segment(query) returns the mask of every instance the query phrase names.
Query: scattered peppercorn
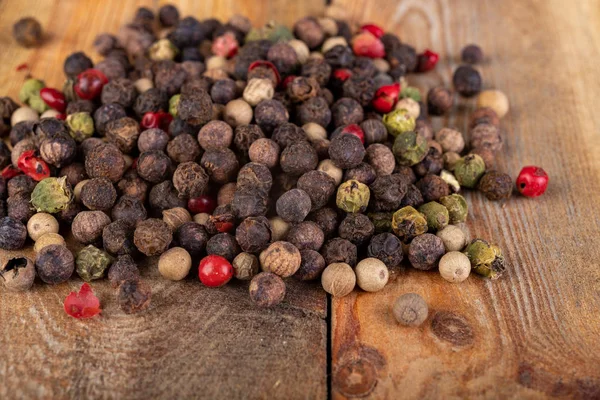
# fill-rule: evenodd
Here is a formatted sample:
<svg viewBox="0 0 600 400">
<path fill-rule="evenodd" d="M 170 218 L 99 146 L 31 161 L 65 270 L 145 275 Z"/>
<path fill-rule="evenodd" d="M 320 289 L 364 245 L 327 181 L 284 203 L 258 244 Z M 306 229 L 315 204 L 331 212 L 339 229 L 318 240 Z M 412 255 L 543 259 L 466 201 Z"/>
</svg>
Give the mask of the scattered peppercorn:
<svg viewBox="0 0 600 400">
<path fill-rule="evenodd" d="M 22 257 L 21 256 L 9 258 L 0 269 L 0 279 L 3 283 L 4 287 L 11 291 L 21 292 L 29 290 L 33 285 L 36 274 L 35 267 L 33 261 L 26 257 Z"/>
<path fill-rule="evenodd" d="M 67 281 L 71 276 L 75 269 L 74 258 L 72 253 L 64 245 L 48 245 L 40 250 L 36 256 L 35 265 L 37 273 L 41 280 L 50 284 L 57 284 Z"/>
<path fill-rule="evenodd" d="M 117 301 L 121 309 L 128 314 L 134 314 L 143 311 L 149 307 L 151 298 L 151 290 L 148 284 L 138 279 L 130 279 L 122 282 L 119 286 L 117 296 Z"/>
<path fill-rule="evenodd" d="M 428 318 L 428 306 L 424 299 L 419 295 L 415 293 L 406 293 L 398 298 L 393 305 L 392 312 L 397 322 L 404 326 L 419 326 Z"/>
<path fill-rule="evenodd" d="M 323 272 L 321 278 L 321 283 L 324 290 L 328 293 L 335 297 L 343 297 L 349 294 L 354 288 L 356 284 L 356 276 L 354 271 L 351 266 L 346 263 L 340 262 L 335 262 L 328 265 Z"/>
<path fill-rule="evenodd" d="M 517 188 L 521 194 L 527 197 L 537 197 L 545 193 L 549 179 L 547 173 L 542 168 L 534 166 L 525 166 L 520 172 L 516 182 Z"/>
<path fill-rule="evenodd" d="M 504 257 L 501 250 L 498 246 L 491 244 L 484 240 L 480 239 L 473 239 L 465 249 L 465 253 L 470 260 L 472 269 L 477 273 L 485 277 L 492 279 L 498 279 L 506 270 Z"/>
</svg>

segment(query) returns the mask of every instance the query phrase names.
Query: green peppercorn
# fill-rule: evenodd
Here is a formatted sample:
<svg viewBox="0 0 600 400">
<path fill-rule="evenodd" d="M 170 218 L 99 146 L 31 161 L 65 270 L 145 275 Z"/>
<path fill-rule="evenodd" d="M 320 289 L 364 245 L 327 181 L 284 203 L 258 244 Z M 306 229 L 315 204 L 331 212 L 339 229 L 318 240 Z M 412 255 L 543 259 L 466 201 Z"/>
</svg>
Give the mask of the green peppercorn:
<svg viewBox="0 0 600 400">
<path fill-rule="evenodd" d="M 477 185 L 480 178 L 482 177 L 486 170 L 485 161 L 478 155 L 474 154 L 470 154 L 461 158 L 455 163 L 454 174 L 461 186 L 469 188 L 475 188 Z"/>
<path fill-rule="evenodd" d="M 468 213 L 468 207 L 467 203 L 465 199 L 462 195 L 458 194 L 452 194 L 450 195 L 441 197 L 439 200 L 439 203 L 446 207 L 448 211 L 450 219 L 450 224 L 455 224 L 463 222 L 466 220 Z"/>
<path fill-rule="evenodd" d="M 69 115 L 66 120 L 69 130 L 70 135 L 79 143 L 92 136 L 94 132 L 94 121 L 91 115 L 87 112 L 78 112 Z"/>
<path fill-rule="evenodd" d="M 393 213 L 389 212 L 374 212 L 372 213 L 368 213 L 367 215 L 373 224 L 375 228 L 375 233 L 391 232 L 391 227 L 392 217 Z"/>
<path fill-rule="evenodd" d="M 448 225 L 449 221 L 449 213 L 447 208 L 438 202 L 433 201 L 425 204 L 419 207 L 418 211 L 424 215 L 427 221 L 429 231 L 437 231 L 443 228 Z"/>
<path fill-rule="evenodd" d="M 42 113 L 50 108 L 40 97 L 40 90 L 46 87 L 45 82 L 40 80 L 31 78 L 26 80 L 21 88 L 19 94 L 19 98 L 23 103 L 28 105 L 39 113 Z"/>
<path fill-rule="evenodd" d="M 341 184 L 338 189 L 336 199 L 336 203 L 339 208 L 346 212 L 351 213 L 361 212 L 365 210 L 368 205 L 370 197 L 370 189 L 364 184 L 355 180 L 350 180 Z"/>
<path fill-rule="evenodd" d="M 384 116 L 382 120 L 389 134 L 395 137 L 402 133 L 407 132 L 413 131 L 416 125 L 415 118 L 410 116 L 409 112 L 405 109 L 398 109 L 392 111 Z"/>
<path fill-rule="evenodd" d="M 411 206 L 406 206 L 395 212 L 392 217 L 392 229 L 397 236 L 404 242 L 407 243 L 417 236 L 427 232 L 428 228 L 427 220 L 421 213 Z"/>
<path fill-rule="evenodd" d="M 420 102 L 422 98 L 420 91 L 418 88 L 411 86 L 407 86 L 403 88 L 402 89 L 400 93 L 400 98 L 410 98 L 417 102 Z"/>
<path fill-rule="evenodd" d="M 392 149 L 392 151 L 396 158 L 397 163 L 402 166 L 412 166 L 422 161 L 428 153 L 429 148 L 427 141 L 424 137 L 413 132 L 405 132 L 396 136 Z"/>
<path fill-rule="evenodd" d="M 465 248 L 465 253 L 469 259 L 473 270 L 477 273 L 485 277 L 492 279 L 497 279 L 504 273 L 506 268 L 503 255 L 501 250 L 498 246 L 491 244 L 484 240 L 480 239 L 475 239 Z"/>
<path fill-rule="evenodd" d="M 79 251 L 75 262 L 76 264 L 76 271 L 81 278 L 85 281 L 90 281 L 104 277 L 104 273 L 112 263 L 113 259 L 105 252 L 92 245 L 88 245 Z"/>
<path fill-rule="evenodd" d="M 180 98 L 180 94 L 175 94 L 177 95 L 172 96 L 169 101 L 169 113 L 175 118 L 179 117 L 178 116 L 178 107 Z"/>
<path fill-rule="evenodd" d="M 49 177 L 39 182 L 34 189 L 31 196 L 31 202 L 33 206 L 38 212 L 57 213 L 65 209 L 72 203 L 73 197 L 73 192 L 66 181 L 66 177 L 57 178 L 53 177 Z"/>
</svg>

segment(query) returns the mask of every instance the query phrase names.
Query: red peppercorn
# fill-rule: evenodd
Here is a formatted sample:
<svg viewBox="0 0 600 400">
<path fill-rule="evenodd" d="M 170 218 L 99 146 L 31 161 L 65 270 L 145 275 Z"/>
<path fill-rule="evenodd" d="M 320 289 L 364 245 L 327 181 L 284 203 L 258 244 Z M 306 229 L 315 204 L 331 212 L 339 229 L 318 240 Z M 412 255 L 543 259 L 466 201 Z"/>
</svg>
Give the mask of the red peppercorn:
<svg viewBox="0 0 600 400">
<path fill-rule="evenodd" d="M 65 113 L 60 113 L 55 116 L 56 119 L 62 120 L 66 120 L 66 116 L 67 117 Z"/>
<path fill-rule="evenodd" d="M 394 84 L 382 86 L 377 90 L 373 99 L 372 104 L 373 108 L 379 112 L 383 113 L 387 113 L 391 111 L 394 107 L 398 100 L 400 91 L 400 83 L 394 83 Z"/>
<path fill-rule="evenodd" d="M 216 203 L 215 199 L 211 197 L 206 195 L 201 196 L 188 199 L 188 210 L 194 214 L 202 213 L 206 213 L 211 214 L 216 207 Z"/>
<path fill-rule="evenodd" d="M 72 292 L 64 299 L 64 309 L 67 314 L 77 319 L 90 318 L 101 312 L 99 299 L 94 295 L 91 287 L 88 283 L 84 283 L 77 294 L 77 292 Z"/>
<path fill-rule="evenodd" d="M 234 34 L 230 32 L 227 32 L 222 35 L 216 38 L 213 42 L 211 49 L 214 55 L 230 58 L 236 55 L 238 50 L 238 43 Z"/>
<path fill-rule="evenodd" d="M 216 255 L 210 255 L 203 258 L 200 263 L 198 273 L 200 281 L 206 286 L 211 287 L 219 287 L 228 283 L 233 276 L 234 271 L 232 265 L 223 257 Z"/>
<path fill-rule="evenodd" d="M 380 26 L 373 24 L 365 24 L 360 27 L 360 31 L 366 31 L 370 33 L 376 37 L 377 38 L 381 38 L 385 33 L 385 32 Z"/>
<path fill-rule="evenodd" d="M 16 67 L 16 71 L 19 72 L 27 70 L 29 70 L 29 67 L 27 63 L 22 63 Z"/>
<path fill-rule="evenodd" d="M 216 230 L 221 233 L 227 233 L 231 231 L 235 225 L 231 222 L 227 221 L 216 221 L 214 222 L 215 228 Z"/>
<path fill-rule="evenodd" d="M 79 98 L 86 100 L 92 100 L 96 98 L 101 94 L 103 86 L 108 83 L 108 79 L 101 71 L 94 69 L 89 69 L 82 72 L 78 75 L 74 85 L 74 90 Z"/>
<path fill-rule="evenodd" d="M 365 139 L 364 131 L 360 128 L 360 126 L 356 124 L 351 124 L 344 127 L 341 132 L 343 134 L 350 134 L 358 137 L 364 145 Z"/>
<path fill-rule="evenodd" d="M 288 85 L 298 76 L 292 75 L 290 75 L 286 77 L 281 84 L 281 86 L 283 89 L 287 89 Z"/>
<path fill-rule="evenodd" d="M 346 81 L 346 80 L 352 76 L 352 71 L 348 69 L 342 68 L 333 71 L 333 77 L 338 80 L 342 82 Z"/>
<path fill-rule="evenodd" d="M 371 33 L 367 31 L 363 31 L 354 37 L 352 44 L 353 50 L 356 55 L 361 56 L 372 58 L 383 58 L 385 55 L 385 51 L 384 44 L 376 36 Z"/>
<path fill-rule="evenodd" d="M 24 152 L 19 156 L 17 164 L 19 169 L 28 176 L 36 181 L 40 181 L 50 176 L 50 170 L 48 166 L 45 161 L 35 156 L 35 150 L 29 150 Z"/>
<path fill-rule="evenodd" d="M 428 49 L 426 49 L 423 53 L 419 54 L 417 60 L 418 65 L 417 66 L 417 72 L 426 72 L 432 70 L 436 65 L 439 60 L 439 55 L 436 53 Z"/>
<path fill-rule="evenodd" d="M 249 72 L 258 67 L 266 67 L 270 69 L 274 72 L 277 82 L 277 86 L 281 82 L 281 78 L 279 72 L 273 63 L 263 60 L 259 60 L 251 63 L 248 68 L 248 72 Z"/>
<path fill-rule="evenodd" d="M 66 99 L 63 93 L 56 89 L 52 88 L 44 88 L 40 90 L 40 96 L 43 101 L 50 107 L 62 113 L 66 110 Z"/>
<path fill-rule="evenodd" d="M 535 166 L 526 166 L 521 171 L 516 181 L 517 187 L 521 194 L 527 197 L 537 197 L 543 194 L 547 189 L 549 178 L 546 172 L 542 168 Z"/>
<path fill-rule="evenodd" d="M 22 174 L 22 172 L 13 166 L 9 165 L 4 168 L 0 174 L 3 179 L 7 180 L 11 179 L 14 177 Z"/>
<path fill-rule="evenodd" d="M 140 124 L 142 128 L 147 129 L 155 128 L 159 128 L 164 131 L 167 132 L 170 124 L 173 120 L 173 116 L 169 113 L 161 111 L 155 112 L 149 112 L 145 113 Z"/>
</svg>

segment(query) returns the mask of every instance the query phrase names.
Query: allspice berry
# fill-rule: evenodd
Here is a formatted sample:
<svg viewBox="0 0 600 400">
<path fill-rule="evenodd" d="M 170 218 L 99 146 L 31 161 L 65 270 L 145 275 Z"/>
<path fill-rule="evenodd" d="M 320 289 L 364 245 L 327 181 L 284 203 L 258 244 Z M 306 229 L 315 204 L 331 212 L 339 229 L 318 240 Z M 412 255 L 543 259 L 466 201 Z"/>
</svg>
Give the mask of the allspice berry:
<svg viewBox="0 0 600 400">
<path fill-rule="evenodd" d="M 488 171 L 483 175 L 478 184 L 478 188 L 488 200 L 496 201 L 506 199 L 511 196 L 513 189 L 513 181 L 510 175 L 496 171 Z"/>
<path fill-rule="evenodd" d="M 438 231 L 436 234 L 442 241 L 447 252 L 456 251 L 461 251 L 465 247 L 466 243 L 466 236 L 464 232 L 458 227 L 454 225 L 449 225 L 444 228 Z"/>
<path fill-rule="evenodd" d="M 286 291 L 286 286 L 283 280 L 276 274 L 269 272 L 261 272 L 252 278 L 249 288 L 250 298 L 258 307 L 271 307 L 277 305 L 284 299 Z"/>
<path fill-rule="evenodd" d="M 103 229 L 112 222 L 110 219 L 103 211 L 82 211 L 76 215 L 71 226 L 72 233 L 76 240 L 83 244 L 91 244 L 97 242 L 102 236 Z"/>
<path fill-rule="evenodd" d="M 232 262 L 232 266 L 234 269 L 234 275 L 236 279 L 243 280 L 249 280 L 253 278 L 258 273 L 260 268 L 260 264 L 258 258 L 254 255 L 249 253 L 243 252 L 235 257 Z"/>
<path fill-rule="evenodd" d="M 285 278 L 291 276 L 299 269 L 301 262 L 301 256 L 299 251 L 295 246 L 288 242 L 283 241 L 279 241 L 273 243 L 265 250 L 259 256 L 260 263 L 263 271 L 270 272 Z"/>
<path fill-rule="evenodd" d="M 192 262 L 190 254 L 184 249 L 180 247 L 173 247 L 162 254 L 159 259 L 158 264 L 158 271 L 163 277 L 169 280 L 178 281 L 183 279 L 188 275 L 191 268 Z"/>
<path fill-rule="evenodd" d="M 389 272 L 387 267 L 383 262 L 376 258 L 365 258 L 357 264 L 354 271 L 356 275 L 356 282 L 360 288 L 368 292 L 376 292 L 382 290 L 388 282 L 389 276 Z"/>
<path fill-rule="evenodd" d="M 445 254 L 445 248 L 442 240 L 438 237 L 429 233 L 425 233 L 416 237 L 415 237 L 409 245 L 408 256 L 410 262 L 413 267 L 422 270 L 429 270 L 435 268 L 439 260 Z"/>
<path fill-rule="evenodd" d="M 415 293 L 406 293 L 398 298 L 393 305 L 392 312 L 397 322 L 404 326 L 419 326 L 428 318 L 428 306 L 424 299 L 419 295 Z"/>
<path fill-rule="evenodd" d="M 154 256 L 159 255 L 166 251 L 172 240 L 172 232 L 169 226 L 163 221 L 159 219 L 152 218 L 139 222 L 134 232 L 134 243 L 138 250 L 147 256 Z"/>
<path fill-rule="evenodd" d="M 35 264 L 37 273 L 41 280 L 50 284 L 57 284 L 67 281 L 71 276 L 75 268 L 74 259 L 73 254 L 65 246 L 59 245 L 49 245 L 40 250 L 37 254 Z"/>
<path fill-rule="evenodd" d="M 48 233 L 58 233 L 59 229 L 59 224 L 57 220 L 52 215 L 45 213 L 37 213 L 31 217 L 27 223 L 27 230 L 30 237 L 34 242 L 38 240 L 42 236 Z"/>
<path fill-rule="evenodd" d="M 321 283 L 324 290 L 328 293 L 335 297 L 343 297 L 352 292 L 356 284 L 356 276 L 354 271 L 350 265 L 341 262 L 339 263 L 332 263 L 326 267 L 321 276 Z"/>
<path fill-rule="evenodd" d="M 33 285 L 36 274 L 35 267 L 33 261 L 26 257 L 18 256 L 8 259 L 0 268 L 0 281 L 2 281 L 5 288 L 11 291 L 19 292 L 29 290 Z"/>
<path fill-rule="evenodd" d="M 461 282 L 467 279 L 470 273 L 471 265 L 469 258 L 465 254 L 458 251 L 451 251 L 442 256 L 439 262 L 439 271 L 441 276 L 446 280 L 450 282 L 457 283 Z"/>
</svg>

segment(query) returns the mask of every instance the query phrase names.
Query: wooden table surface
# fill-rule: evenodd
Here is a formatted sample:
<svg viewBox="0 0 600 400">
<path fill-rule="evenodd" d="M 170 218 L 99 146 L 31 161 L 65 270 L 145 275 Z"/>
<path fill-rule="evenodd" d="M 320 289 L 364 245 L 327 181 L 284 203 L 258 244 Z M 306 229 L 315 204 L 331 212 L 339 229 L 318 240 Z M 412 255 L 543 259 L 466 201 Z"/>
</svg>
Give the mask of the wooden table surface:
<svg viewBox="0 0 600 400">
<path fill-rule="evenodd" d="M 511 101 L 511 111 L 502 121 L 506 145 L 498 167 L 515 177 L 522 165 L 541 164 L 552 177 L 548 192 L 540 199 L 513 198 L 504 205 L 487 201 L 478 193 L 467 194 L 471 210 L 467 227 L 471 237 L 485 237 L 499 244 L 506 253 L 508 271 L 502 279 L 493 282 L 474 276 L 458 286 L 443 281 L 436 272 L 398 271 L 382 293 L 357 293 L 329 302 L 317 284 L 291 284 L 285 303 L 272 310 L 255 309 L 248 300 L 246 285 L 237 283 L 220 290 L 207 289 L 194 279 L 173 283 L 160 279 L 153 261 L 143 271 L 154 291 L 151 309 L 142 315 L 128 316 L 119 311 L 107 281 L 93 284 L 103 304 L 103 316 L 87 321 L 73 320 L 62 311 L 63 298 L 82 283 L 75 279 L 57 286 L 36 284 L 30 293 L 14 294 L 0 288 L 0 398 L 256 398 L 307 399 L 359 397 L 396 399 L 473 398 L 600 398 L 600 153 L 600 114 L 597 110 L 600 90 L 600 3 L 596 1 L 563 2 L 547 0 L 466 1 L 418 0 L 381 1 L 337 0 L 355 21 L 380 23 L 420 50 L 432 47 L 443 58 L 435 71 L 412 80 L 423 89 L 441 83 L 449 85 L 461 46 L 474 42 L 480 44 L 488 56 L 481 70 L 486 87 L 503 89 Z M 51 87 L 63 84 L 62 62 L 67 54 L 79 48 L 99 59 L 90 46 L 97 32 L 114 31 L 131 17 L 137 5 L 155 6 L 163 1 L 68 1 L 0 0 L 0 94 L 16 97 L 21 80 L 14 68 L 27 61 L 34 76 L 45 79 Z M 179 1 L 182 14 L 225 19 L 239 11 L 258 23 L 274 18 L 290 24 L 302 14 L 320 15 L 323 1 L 187 1 Z M 422 294 L 431 306 L 430 318 L 416 330 L 396 326 L 388 309 L 398 295 L 411 291 Z M 27 51 L 15 45 L 10 36 L 12 22 L 24 15 L 34 15 L 51 35 L 45 46 Z M 453 126 L 465 132 L 468 113 L 474 109 L 474 100 L 462 101 L 448 117 L 434 119 L 435 127 Z"/>
</svg>

